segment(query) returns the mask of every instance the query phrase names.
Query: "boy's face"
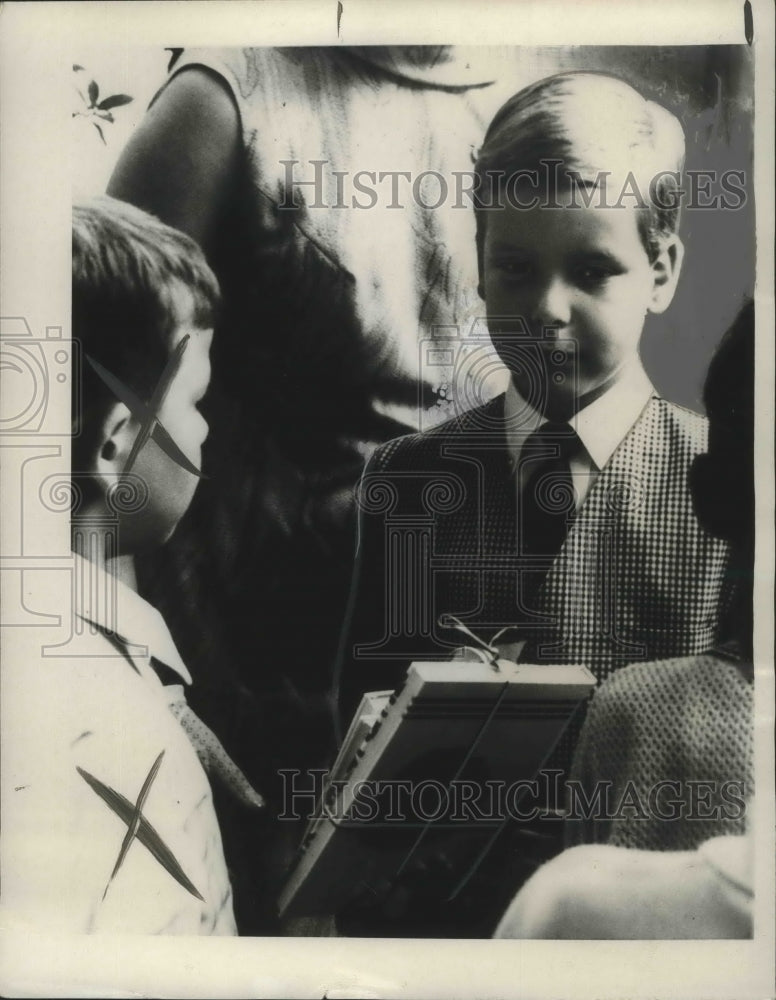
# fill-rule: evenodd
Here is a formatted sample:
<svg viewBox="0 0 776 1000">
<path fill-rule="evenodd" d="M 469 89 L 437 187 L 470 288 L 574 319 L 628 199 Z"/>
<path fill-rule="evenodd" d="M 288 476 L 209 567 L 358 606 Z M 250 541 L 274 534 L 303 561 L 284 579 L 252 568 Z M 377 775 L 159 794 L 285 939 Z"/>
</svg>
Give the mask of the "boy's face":
<svg viewBox="0 0 776 1000">
<path fill-rule="evenodd" d="M 197 407 L 207 390 L 210 379 L 209 354 L 213 331 L 192 327 L 190 297 L 187 292 L 189 308 L 178 311 L 178 315 L 186 317 L 177 327 L 171 338 L 170 348 L 171 352 L 187 333 L 189 337 L 177 369 L 157 413 L 158 420 L 187 458 L 200 470 L 202 459 L 202 446 L 208 434 L 208 425 Z M 161 544 L 169 538 L 190 504 L 199 479 L 173 459 L 154 440 L 149 439 L 139 453 L 131 471 L 145 481 L 149 496 L 148 504 L 134 520 L 138 522 L 128 529 L 139 547 Z"/>
<path fill-rule="evenodd" d="M 597 206 L 596 196 L 587 208 L 578 195 L 573 209 L 571 190 L 558 190 L 555 197 L 561 207 L 521 209 L 515 203 L 487 213 L 481 268 L 481 291 L 486 303 L 489 329 L 493 343 L 524 398 L 538 408 L 573 413 L 580 398 L 592 399 L 616 380 L 621 370 L 637 357 L 646 311 L 660 311 L 668 305 L 678 272 L 677 257 L 667 249 L 651 264 L 639 232 L 637 210 L 631 205 L 615 208 Z M 543 372 L 551 371 L 556 375 L 539 386 L 520 356 L 519 344 L 525 345 L 527 333 L 532 352 L 541 351 Z M 576 362 L 569 355 L 559 383 L 554 339 L 571 340 L 576 344 Z M 527 204 L 536 190 L 518 195 Z M 547 364 L 551 352 L 555 354 L 552 365 Z"/>
</svg>

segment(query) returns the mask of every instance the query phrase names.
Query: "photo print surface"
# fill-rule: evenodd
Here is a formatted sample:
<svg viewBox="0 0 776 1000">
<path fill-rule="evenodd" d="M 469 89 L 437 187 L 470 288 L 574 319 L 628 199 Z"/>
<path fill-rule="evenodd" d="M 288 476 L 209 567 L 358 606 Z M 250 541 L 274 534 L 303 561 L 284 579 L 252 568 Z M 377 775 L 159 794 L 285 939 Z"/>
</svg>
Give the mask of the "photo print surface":
<svg viewBox="0 0 776 1000">
<path fill-rule="evenodd" d="M 399 955 L 404 945 L 532 948 L 528 941 L 656 941 L 758 946 L 756 879 L 755 687 L 771 676 L 755 639 L 763 577 L 755 577 L 755 381 L 755 323 L 772 304 L 756 274 L 761 191 L 755 187 L 755 49 L 741 30 L 718 44 L 677 37 L 665 45 L 506 41 L 483 34 L 481 44 L 389 44 L 389 36 L 301 38 L 250 47 L 166 33 L 157 40 L 69 39 L 57 109 L 70 154 L 62 157 L 56 265 L 68 311 L 3 312 L 3 369 L 12 404 L 3 415 L 4 517 L 22 530 L 4 540 L 4 910 L 12 927 L 52 936 L 149 935 L 175 949 L 204 934 L 249 955 L 264 941 L 282 963 L 271 982 L 292 996 L 292 954 L 319 956 L 321 946 Z"/>
</svg>

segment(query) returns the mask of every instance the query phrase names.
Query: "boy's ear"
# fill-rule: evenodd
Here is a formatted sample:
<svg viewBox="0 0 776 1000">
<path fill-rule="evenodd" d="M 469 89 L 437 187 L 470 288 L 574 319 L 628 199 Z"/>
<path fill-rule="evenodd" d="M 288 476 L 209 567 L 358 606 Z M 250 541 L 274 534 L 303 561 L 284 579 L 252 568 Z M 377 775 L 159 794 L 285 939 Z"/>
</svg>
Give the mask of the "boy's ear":
<svg viewBox="0 0 776 1000">
<path fill-rule="evenodd" d="M 118 476 L 123 470 L 130 453 L 137 431 L 137 427 L 127 406 L 120 402 L 114 402 L 106 412 L 101 423 L 99 435 L 95 445 L 92 461 L 92 472 L 106 488 L 115 483 Z"/>
<path fill-rule="evenodd" d="M 648 308 L 650 312 L 657 314 L 664 312 L 670 304 L 675 293 L 680 273 L 684 255 L 684 246 L 678 236 L 674 235 L 662 241 L 660 250 L 656 259 L 652 262 L 653 284 L 651 300 Z"/>
</svg>

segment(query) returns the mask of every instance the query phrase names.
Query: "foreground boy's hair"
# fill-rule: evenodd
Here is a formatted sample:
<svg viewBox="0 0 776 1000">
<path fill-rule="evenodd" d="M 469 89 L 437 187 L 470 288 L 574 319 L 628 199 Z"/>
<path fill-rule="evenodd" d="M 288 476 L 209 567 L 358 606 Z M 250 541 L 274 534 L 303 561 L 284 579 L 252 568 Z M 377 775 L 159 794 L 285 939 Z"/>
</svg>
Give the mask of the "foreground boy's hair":
<svg viewBox="0 0 776 1000">
<path fill-rule="evenodd" d="M 196 241 L 137 208 L 104 195 L 74 207 L 72 236 L 72 335 L 80 342 L 82 355 L 93 358 L 144 399 L 152 393 L 168 359 L 172 334 L 181 323 L 189 319 L 196 328 L 212 328 L 219 299 L 218 283 Z M 83 364 L 81 394 L 86 403 L 82 435 L 74 440 L 73 466 L 87 453 L 94 419 L 112 398 L 109 390 L 87 362 Z"/>
<path fill-rule="evenodd" d="M 676 233 L 679 219 L 680 176 L 684 160 L 684 136 L 678 120 L 662 106 L 644 99 L 632 86 L 613 76 L 589 72 L 571 72 L 548 77 L 518 92 L 504 104 L 490 124 L 476 163 L 475 206 L 478 250 L 481 254 L 489 206 L 498 205 L 522 177 L 538 187 L 539 200 L 551 197 L 557 180 L 586 188 L 607 186 L 609 205 L 623 198 L 623 203 L 643 206 L 639 221 L 640 234 L 651 261 L 657 255 L 660 238 Z"/>
</svg>

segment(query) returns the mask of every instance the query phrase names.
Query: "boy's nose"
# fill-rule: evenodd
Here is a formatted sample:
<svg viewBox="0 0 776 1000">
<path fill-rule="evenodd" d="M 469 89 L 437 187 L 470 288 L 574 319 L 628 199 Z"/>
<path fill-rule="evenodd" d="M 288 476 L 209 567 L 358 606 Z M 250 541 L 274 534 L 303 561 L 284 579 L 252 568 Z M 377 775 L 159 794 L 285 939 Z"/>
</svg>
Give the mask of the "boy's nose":
<svg viewBox="0 0 776 1000">
<path fill-rule="evenodd" d="M 532 318 L 537 325 L 546 326 L 566 326 L 571 320 L 571 301 L 570 290 L 564 281 L 558 277 L 547 280 L 538 290 L 536 299 L 534 303 Z"/>
</svg>

